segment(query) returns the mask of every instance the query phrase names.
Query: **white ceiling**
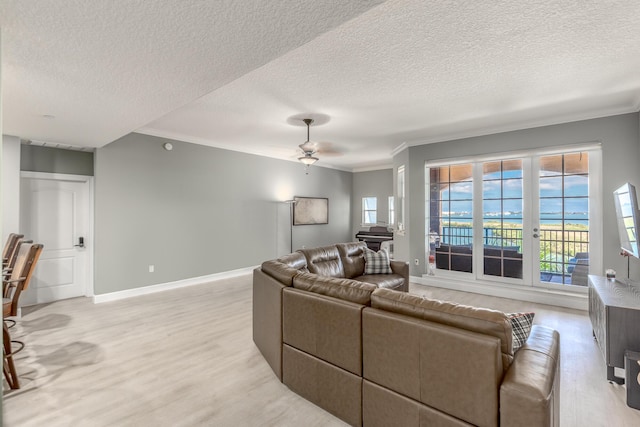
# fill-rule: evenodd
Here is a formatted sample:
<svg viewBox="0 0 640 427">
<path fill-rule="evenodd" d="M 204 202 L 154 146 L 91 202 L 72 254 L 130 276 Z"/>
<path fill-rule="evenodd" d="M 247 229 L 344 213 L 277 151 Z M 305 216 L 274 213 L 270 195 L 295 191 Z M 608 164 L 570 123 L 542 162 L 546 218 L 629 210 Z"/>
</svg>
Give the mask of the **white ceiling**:
<svg viewBox="0 0 640 427">
<path fill-rule="evenodd" d="M 421 0 L 359 1 L 324 0 L 244 1 L 96 0 L 39 1 L 1 0 L 0 21 L 2 28 L 2 84 L 4 133 L 29 139 L 97 148 L 133 131 L 291 160 L 300 155 L 296 146 L 306 140 L 306 130 L 291 118 L 312 114 L 327 122 L 311 128 L 311 140 L 320 142 L 319 165 L 351 170 L 366 170 L 390 165 L 393 150 L 404 144 L 413 145 L 636 111 L 640 110 L 640 1 L 531 0 L 527 2 L 427 1 Z"/>
</svg>

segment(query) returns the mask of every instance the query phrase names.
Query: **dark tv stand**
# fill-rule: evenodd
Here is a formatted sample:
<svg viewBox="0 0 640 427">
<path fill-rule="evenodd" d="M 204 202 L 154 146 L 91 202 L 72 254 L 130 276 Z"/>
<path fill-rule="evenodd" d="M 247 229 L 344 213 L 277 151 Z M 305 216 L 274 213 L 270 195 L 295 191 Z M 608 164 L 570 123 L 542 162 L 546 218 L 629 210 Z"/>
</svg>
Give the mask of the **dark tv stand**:
<svg viewBox="0 0 640 427">
<path fill-rule="evenodd" d="M 594 336 L 603 355 L 606 364 L 607 380 L 621 384 L 625 382 L 624 378 L 616 377 L 614 371 L 615 367 L 624 369 L 624 356 L 625 350 L 640 351 L 640 298 L 640 283 L 633 282 L 628 280 L 621 281 L 593 275 L 589 275 L 589 314 L 592 325 Z"/>
</svg>

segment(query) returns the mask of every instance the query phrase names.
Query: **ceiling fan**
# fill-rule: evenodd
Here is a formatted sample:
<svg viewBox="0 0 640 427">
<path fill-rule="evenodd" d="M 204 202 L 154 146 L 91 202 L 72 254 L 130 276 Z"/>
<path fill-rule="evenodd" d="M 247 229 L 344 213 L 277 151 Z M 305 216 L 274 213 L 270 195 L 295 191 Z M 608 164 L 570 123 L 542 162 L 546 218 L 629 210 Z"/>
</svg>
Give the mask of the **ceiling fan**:
<svg viewBox="0 0 640 427">
<path fill-rule="evenodd" d="M 296 118 L 290 118 L 290 123 L 294 124 L 296 119 L 301 121 L 307 126 L 307 138 L 305 142 L 299 145 L 299 147 L 303 155 L 297 158 L 299 161 L 305 165 L 307 175 L 309 172 L 309 167 L 321 159 L 316 155 L 319 154 L 323 156 L 334 156 L 342 154 L 341 150 L 337 150 L 333 148 L 333 144 L 329 142 L 312 142 L 310 139 L 310 126 L 315 123 L 318 125 L 326 123 L 329 119 L 328 116 L 318 114 L 319 120 L 310 117 Z"/>
<path fill-rule="evenodd" d="M 320 159 L 314 156 L 317 152 L 317 144 L 310 142 L 310 126 L 314 119 L 306 118 L 302 120 L 307 125 L 307 139 L 304 143 L 299 145 L 299 147 L 302 151 L 304 155 L 298 158 L 307 168 Z"/>
</svg>

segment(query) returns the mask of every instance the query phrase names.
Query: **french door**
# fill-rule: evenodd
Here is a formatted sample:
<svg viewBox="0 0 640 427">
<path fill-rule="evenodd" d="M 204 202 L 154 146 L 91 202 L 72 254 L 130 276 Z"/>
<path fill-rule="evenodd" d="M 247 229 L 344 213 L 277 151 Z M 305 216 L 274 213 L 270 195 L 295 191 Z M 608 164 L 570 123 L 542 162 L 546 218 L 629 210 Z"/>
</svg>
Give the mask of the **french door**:
<svg viewBox="0 0 640 427">
<path fill-rule="evenodd" d="M 472 279 L 551 288 L 585 288 L 590 268 L 601 268 L 600 252 L 593 249 L 591 242 L 600 242 L 601 227 L 599 223 L 600 189 L 600 150 L 591 148 L 583 150 L 524 154 L 498 159 L 488 158 L 452 164 L 426 164 L 427 190 L 426 249 L 431 268 L 430 274 L 446 276 L 463 274 Z"/>
</svg>

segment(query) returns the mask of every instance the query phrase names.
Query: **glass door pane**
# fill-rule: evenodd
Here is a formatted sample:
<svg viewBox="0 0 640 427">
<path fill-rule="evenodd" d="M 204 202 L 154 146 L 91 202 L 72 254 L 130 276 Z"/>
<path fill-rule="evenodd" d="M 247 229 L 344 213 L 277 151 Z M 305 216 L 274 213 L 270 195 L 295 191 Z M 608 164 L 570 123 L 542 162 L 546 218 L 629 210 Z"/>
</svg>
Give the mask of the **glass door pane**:
<svg viewBox="0 0 640 427">
<path fill-rule="evenodd" d="M 485 275 L 518 279 L 523 279 L 523 239 L 522 235 L 523 227 L 523 162 L 519 159 L 514 160 L 487 162 L 482 164 L 483 231 L 483 271 Z"/>
<path fill-rule="evenodd" d="M 538 181 L 539 189 L 539 228 L 533 230 L 539 239 L 539 282 L 553 283 L 576 286 L 587 286 L 587 278 L 589 271 L 589 200 L 588 153 L 583 152 L 540 157 L 539 165 Z"/>
<path fill-rule="evenodd" d="M 472 273 L 473 217 L 473 168 L 471 164 L 465 164 L 433 168 L 429 169 L 430 186 L 429 191 L 429 261 L 435 260 L 436 269 L 466 272 Z"/>
</svg>

